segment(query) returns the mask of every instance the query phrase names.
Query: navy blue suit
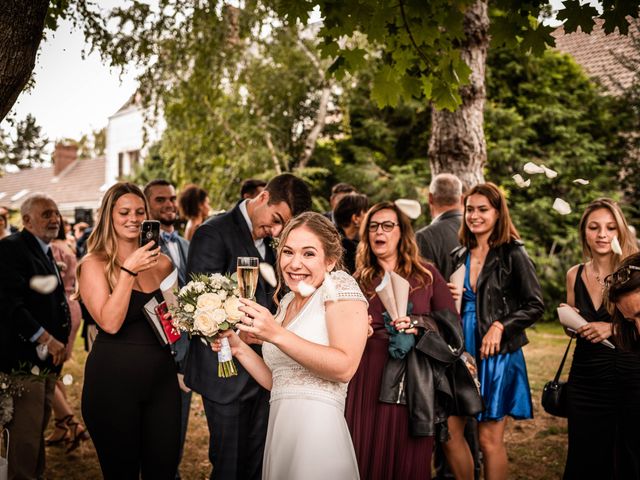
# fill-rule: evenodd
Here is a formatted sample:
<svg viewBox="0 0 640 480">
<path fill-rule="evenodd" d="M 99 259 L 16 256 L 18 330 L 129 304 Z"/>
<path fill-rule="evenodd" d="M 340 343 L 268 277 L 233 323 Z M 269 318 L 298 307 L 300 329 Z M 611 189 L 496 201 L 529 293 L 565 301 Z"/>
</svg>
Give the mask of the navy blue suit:
<svg viewBox="0 0 640 480">
<path fill-rule="evenodd" d="M 268 406 L 269 392 L 262 388 L 236 360 L 238 375 L 230 378 L 218 378 L 218 368 L 217 355 L 198 338 L 192 338 L 186 362 L 185 379 L 188 386 L 202 395 L 210 433 L 209 456 L 214 468 L 211 478 L 229 480 L 260 479 L 268 418 Z M 230 212 L 210 218 L 197 229 L 191 242 L 187 269 L 189 273 L 217 273 L 226 274 L 235 272 L 238 256 L 260 257 L 238 203 Z M 274 311 L 273 289 L 260 277 L 255 296 L 258 303 Z M 270 246 L 266 244 L 266 258 L 262 259 L 274 266 L 276 257 Z M 260 354 L 261 347 L 251 346 Z"/>
</svg>

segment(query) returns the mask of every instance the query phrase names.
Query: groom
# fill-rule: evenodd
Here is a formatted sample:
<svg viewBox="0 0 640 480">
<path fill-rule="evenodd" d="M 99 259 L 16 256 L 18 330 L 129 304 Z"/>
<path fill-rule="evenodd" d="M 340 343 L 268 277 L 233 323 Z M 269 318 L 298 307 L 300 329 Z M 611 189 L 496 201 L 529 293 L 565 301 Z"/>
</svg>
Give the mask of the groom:
<svg viewBox="0 0 640 480">
<path fill-rule="evenodd" d="M 267 428 L 269 392 L 258 385 L 237 360 L 238 375 L 230 378 L 217 378 L 217 355 L 197 337 L 191 340 L 186 364 L 185 381 L 188 386 L 202 395 L 210 434 L 209 458 L 213 466 L 211 479 L 228 480 L 260 479 L 264 446 Z M 275 254 L 268 240 L 279 235 L 288 219 L 311 208 L 311 196 L 308 188 L 302 180 L 290 174 L 282 174 L 269 181 L 265 189 L 255 198 L 241 201 L 229 212 L 209 219 L 197 229 L 190 245 L 187 267 L 188 273 L 232 273 L 236 271 L 237 257 L 242 256 L 260 257 L 260 261 L 275 265 Z M 274 312 L 275 306 L 272 297 L 275 290 L 260 277 L 255 296 L 257 302 Z M 258 345 L 251 345 L 258 352 L 262 351 Z"/>
</svg>

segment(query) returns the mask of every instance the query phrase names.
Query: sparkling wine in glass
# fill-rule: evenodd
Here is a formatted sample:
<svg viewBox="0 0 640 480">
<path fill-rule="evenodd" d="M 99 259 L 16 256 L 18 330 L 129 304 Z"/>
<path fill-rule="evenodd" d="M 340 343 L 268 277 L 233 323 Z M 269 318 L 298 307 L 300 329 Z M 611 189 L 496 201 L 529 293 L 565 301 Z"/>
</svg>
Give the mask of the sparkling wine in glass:
<svg viewBox="0 0 640 480">
<path fill-rule="evenodd" d="M 237 272 L 238 284 L 241 297 L 254 300 L 258 281 L 259 269 L 259 259 L 256 257 L 238 257 L 237 262 Z"/>
</svg>

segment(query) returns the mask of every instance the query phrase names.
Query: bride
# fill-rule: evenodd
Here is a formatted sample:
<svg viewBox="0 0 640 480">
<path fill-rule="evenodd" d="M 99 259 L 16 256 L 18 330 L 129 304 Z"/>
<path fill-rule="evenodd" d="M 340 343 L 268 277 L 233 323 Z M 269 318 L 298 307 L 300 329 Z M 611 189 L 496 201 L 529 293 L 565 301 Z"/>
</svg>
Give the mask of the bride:
<svg viewBox="0 0 640 480">
<path fill-rule="evenodd" d="M 330 221 L 320 214 L 307 212 L 290 221 L 281 236 L 278 251 L 278 273 L 281 287 L 283 281 L 290 290 L 282 299 L 275 319 L 267 309 L 252 301 L 241 299 L 245 316 L 237 328 L 264 341 L 263 350 L 264 360 L 234 333 L 226 331 L 234 356 L 264 388 L 271 390 L 270 411 L 263 467 L 263 479 L 272 480 L 316 479 L 320 480 L 333 479 L 347 480 L 359 478 L 357 464 L 349 432 L 344 417 L 344 409 L 347 385 L 359 365 L 367 337 L 367 302 L 354 279 L 340 269 L 343 250 L 340 235 Z M 220 348 L 219 340 L 211 346 L 217 352 Z"/>
</svg>

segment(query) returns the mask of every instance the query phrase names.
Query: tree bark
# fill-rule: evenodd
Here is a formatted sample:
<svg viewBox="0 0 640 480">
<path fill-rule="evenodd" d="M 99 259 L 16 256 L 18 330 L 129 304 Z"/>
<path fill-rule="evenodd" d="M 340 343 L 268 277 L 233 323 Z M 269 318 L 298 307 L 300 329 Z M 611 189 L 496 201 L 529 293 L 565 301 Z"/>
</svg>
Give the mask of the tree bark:
<svg viewBox="0 0 640 480">
<path fill-rule="evenodd" d="M 8 114 L 23 89 L 27 83 L 35 66 L 35 60 L 39 45 L 42 40 L 49 0 L 4 0 L 0 9 L 0 121 Z"/>
<path fill-rule="evenodd" d="M 471 69 L 470 83 L 462 87 L 460 91 L 462 100 L 460 107 L 454 112 L 432 108 L 432 123 L 428 154 L 432 176 L 445 172 L 457 175 L 468 188 L 484 181 L 483 170 L 487 158 L 483 112 L 486 95 L 485 82 L 485 70 L 489 38 L 488 34 L 489 24 L 487 0 L 477 0 L 468 9 L 465 15 L 464 24 L 466 39 L 462 47 L 462 58 Z"/>
</svg>

